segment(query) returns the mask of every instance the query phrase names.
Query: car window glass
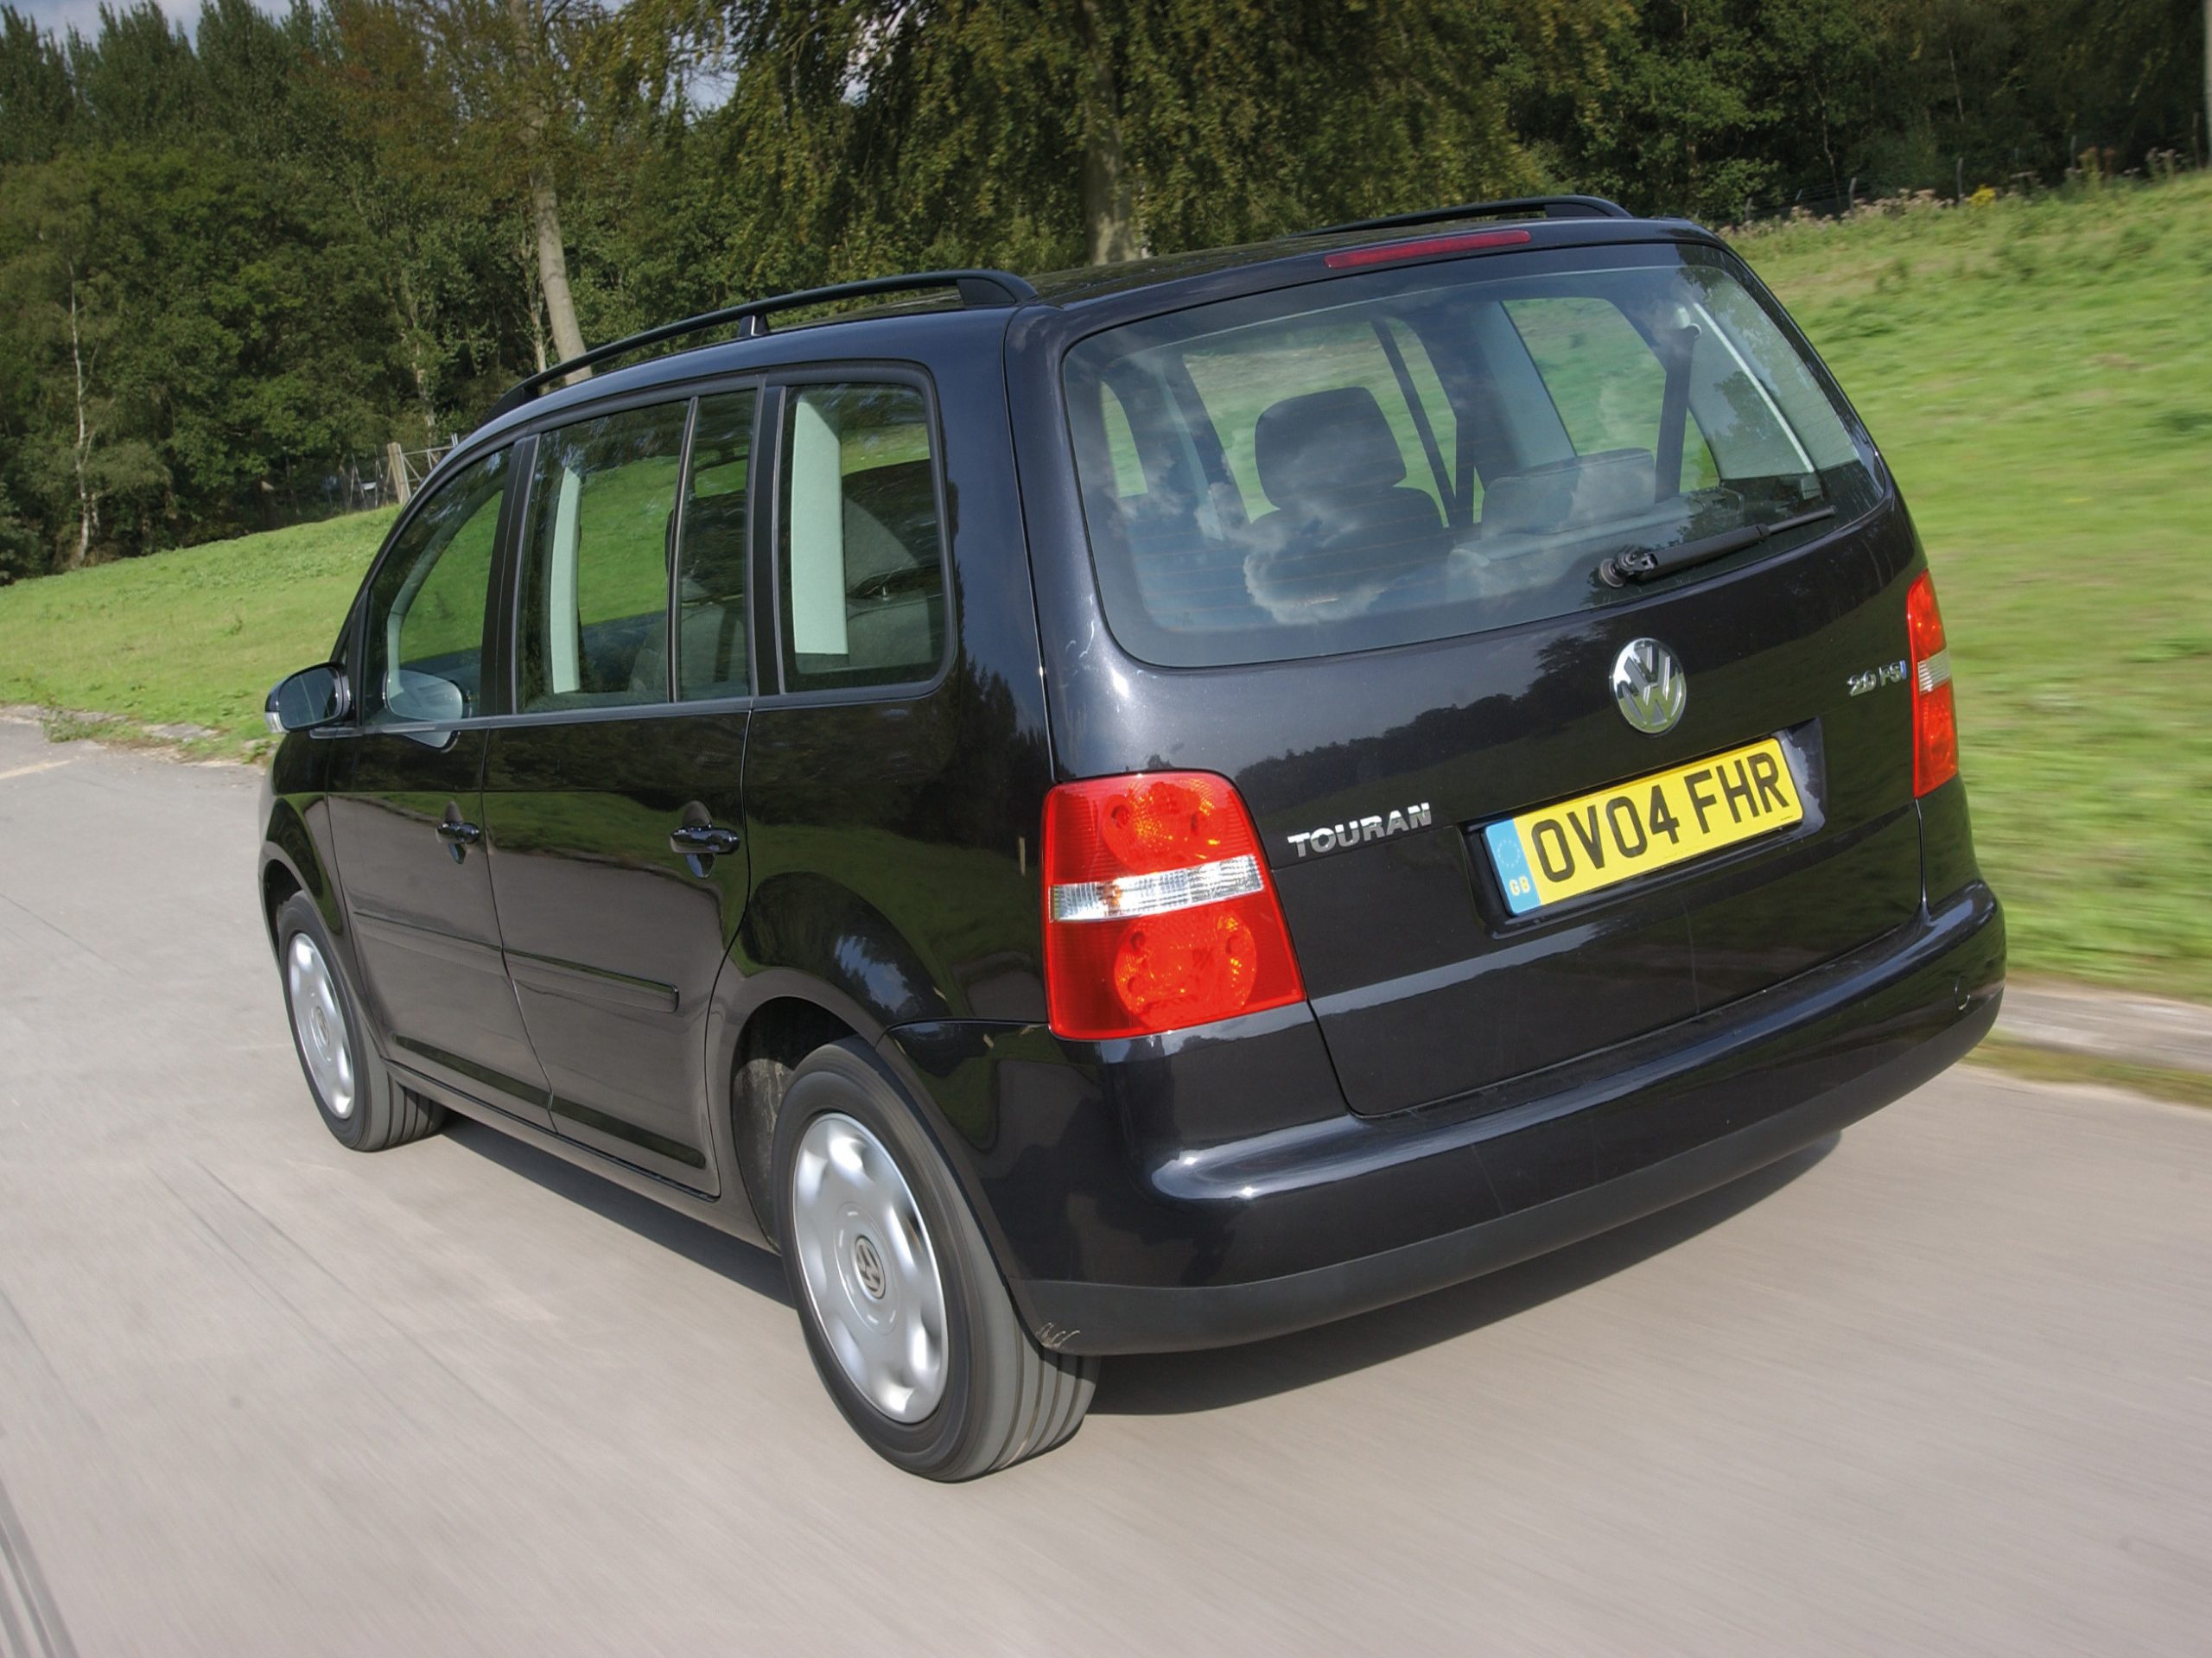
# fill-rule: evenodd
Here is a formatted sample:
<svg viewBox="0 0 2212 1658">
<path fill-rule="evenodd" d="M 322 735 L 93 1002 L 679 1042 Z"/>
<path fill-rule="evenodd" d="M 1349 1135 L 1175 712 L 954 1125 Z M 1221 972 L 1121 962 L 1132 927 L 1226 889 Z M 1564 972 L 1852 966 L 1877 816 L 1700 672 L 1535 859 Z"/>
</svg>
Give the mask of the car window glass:
<svg viewBox="0 0 2212 1658">
<path fill-rule="evenodd" d="M 1211 303 L 1112 326 L 1072 347 L 1063 372 L 1085 521 L 1109 622 L 1123 645 L 1154 664 L 1200 666 L 1323 656 L 1472 632 L 1634 598 L 1595 576 L 1605 558 L 1759 529 L 1801 539 L 1825 532 L 1808 510 L 1827 505 L 1840 523 L 1867 509 L 1878 492 L 1871 459 L 1805 350 L 1719 256 L 1618 254 L 1594 250 L 1538 264 L 1483 259 L 1406 271 L 1383 270 Z M 1725 556 L 1745 562 L 1778 551 L 1762 533 Z M 1709 580 L 1718 561 L 1680 579 Z"/>
<path fill-rule="evenodd" d="M 669 696 L 667 617 L 679 468 L 689 403 L 677 403 L 619 411 L 545 433 L 539 438 L 530 496 L 522 585 L 521 707 L 529 711 L 660 702 Z"/>
<path fill-rule="evenodd" d="M 756 394 L 747 390 L 702 398 L 698 406 L 679 543 L 677 659 L 679 695 L 687 699 L 741 696 L 750 689 L 747 650 L 747 568 L 750 545 L 748 482 Z"/>
<path fill-rule="evenodd" d="M 1536 367 L 1578 456 L 1632 451 L 1656 451 L 1668 377 L 1664 365 L 1620 309 L 1607 299 L 1581 296 L 1556 296 L 1507 301 L 1503 307 Z M 1681 472 L 1686 488 L 1707 487 L 1719 482 L 1719 473 L 1693 412 L 1686 427 Z"/>
<path fill-rule="evenodd" d="M 507 452 L 502 451 L 473 463 L 443 482 L 410 518 L 378 571 L 368 601 L 368 657 L 361 701 L 364 721 L 370 724 L 457 720 L 480 713 L 483 640 L 500 503 L 507 471 Z"/>
<path fill-rule="evenodd" d="M 1116 491 L 1120 499 L 1130 502 L 1147 492 L 1148 486 L 1129 416 L 1119 396 L 1110 387 L 1100 385 L 1104 440 L 1111 464 Z"/>
<path fill-rule="evenodd" d="M 1456 430 L 1453 416 L 1418 340 L 1402 322 L 1376 322 L 1363 317 L 1312 316 L 1229 334 L 1185 353 L 1183 362 L 1222 445 L 1223 455 L 1249 519 L 1257 520 L 1288 504 L 1273 498 L 1261 475 L 1259 424 L 1287 378 L 1296 376 L 1325 387 L 1361 389 L 1373 399 L 1398 450 L 1406 488 L 1421 490 L 1443 509 L 1449 475 L 1440 480 L 1420 429 L 1425 420 L 1444 457 L 1450 456 Z M 1430 388 L 1425 392 L 1413 370 L 1417 362 Z"/>
<path fill-rule="evenodd" d="M 785 676 L 791 689 L 875 685 L 926 679 L 941 660 L 945 636 L 943 558 L 925 399 L 918 389 L 894 384 L 795 386 L 786 407 L 779 557 Z"/>
</svg>

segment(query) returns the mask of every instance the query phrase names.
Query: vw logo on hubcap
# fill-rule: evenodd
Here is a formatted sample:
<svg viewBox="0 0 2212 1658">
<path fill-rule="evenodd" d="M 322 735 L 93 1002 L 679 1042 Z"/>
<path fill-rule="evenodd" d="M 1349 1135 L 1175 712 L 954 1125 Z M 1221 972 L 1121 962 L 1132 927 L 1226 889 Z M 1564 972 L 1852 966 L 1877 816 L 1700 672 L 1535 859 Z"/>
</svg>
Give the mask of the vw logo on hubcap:
<svg viewBox="0 0 2212 1658">
<path fill-rule="evenodd" d="M 853 1251 L 855 1271 L 862 1288 L 873 1299 L 880 1300 L 887 1292 L 887 1278 L 883 1264 L 876 1248 L 870 1238 L 863 1236 L 855 1240 Z"/>
<path fill-rule="evenodd" d="M 1671 651 L 1656 639 L 1642 637 L 1624 646 L 1613 663 L 1610 683 L 1621 714 L 1635 729 L 1656 735 L 1670 729 L 1680 721 L 1687 704 L 1687 677 Z"/>
</svg>

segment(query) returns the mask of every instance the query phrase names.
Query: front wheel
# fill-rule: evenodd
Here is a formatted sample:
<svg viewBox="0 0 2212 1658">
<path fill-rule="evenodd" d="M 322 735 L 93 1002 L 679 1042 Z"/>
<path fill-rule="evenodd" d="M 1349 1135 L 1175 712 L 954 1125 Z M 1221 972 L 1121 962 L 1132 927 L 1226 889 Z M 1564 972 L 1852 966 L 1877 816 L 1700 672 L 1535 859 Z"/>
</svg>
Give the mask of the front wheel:
<svg viewBox="0 0 2212 1658">
<path fill-rule="evenodd" d="M 945 1482 L 969 1479 L 1052 1449 L 1074 1433 L 1094 1394 L 1097 1361 L 1047 1352 L 1024 1331 L 972 1213 L 904 1100 L 861 1044 L 849 1040 L 819 1049 L 798 1067 L 777 1113 L 774 1153 L 779 1242 L 795 1304 L 817 1368 L 848 1421 L 880 1455 L 910 1472 Z"/>
<path fill-rule="evenodd" d="M 316 908 L 304 894 L 294 893 L 278 908 L 275 919 L 279 964 L 289 1023 L 302 1070 L 325 1125 L 339 1141 L 352 1150 L 377 1151 L 428 1135 L 443 1124 L 444 1109 L 399 1085 L 388 1073 L 362 1025 L 359 1000 L 348 982 Z"/>
</svg>

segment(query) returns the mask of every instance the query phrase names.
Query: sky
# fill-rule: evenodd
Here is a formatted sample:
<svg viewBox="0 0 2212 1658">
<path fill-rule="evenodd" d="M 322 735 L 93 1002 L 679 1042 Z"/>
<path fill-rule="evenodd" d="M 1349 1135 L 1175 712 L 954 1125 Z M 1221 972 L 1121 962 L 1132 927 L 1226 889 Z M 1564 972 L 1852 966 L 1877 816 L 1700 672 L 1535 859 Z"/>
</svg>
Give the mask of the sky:
<svg viewBox="0 0 2212 1658">
<path fill-rule="evenodd" d="M 90 35 L 98 27 L 100 0 L 5 0 L 19 11 L 26 14 L 41 28 L 60 32 L 72 26 Z M 196 23 L 201 0 L 157 0 L 165 14 L 190 29 Z M 264 2 L 264 10 L 279 9 Z"/>
</svg>

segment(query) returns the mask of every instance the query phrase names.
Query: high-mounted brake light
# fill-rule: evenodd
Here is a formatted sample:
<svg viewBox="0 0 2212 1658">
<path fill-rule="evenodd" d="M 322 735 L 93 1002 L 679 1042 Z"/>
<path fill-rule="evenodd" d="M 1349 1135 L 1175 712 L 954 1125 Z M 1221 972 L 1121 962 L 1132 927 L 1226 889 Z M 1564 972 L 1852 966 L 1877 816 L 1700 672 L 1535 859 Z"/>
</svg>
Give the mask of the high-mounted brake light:
<svg viewBox="0 0 2212 1658">
<path fill-rule="evenodd" d="M 1046 973 L 1051 1026 L 1059 1035 L 1088 1039 L 1126 1038 L 1198 1025 L 1304 1000 L 1302 981 L 1255 829 L 1241 800 L 1227 779 L 1205 772 L 1157 772 L 1058 785 L 1046 798 L 1041 861 L 1046 907 Z"/>
<path fill-rule="evenodd" d="M 1931 576 L 1924 571 L 1910 586 L 1906 598 L 1910 662 L 1916 796 L 1924 796 L 1958 774 L 1956 716 L 1946 636 Z"/>
<path fill-rule="evenodd" d="M 1433 236 L 1381 245 L 1341 250 L 1325 255 L 1325 264 L 1331 269 L 1353 269 L 1440 254 L 1528 243 L 1531 233 L 1520 228 Z"/>
</svg>

